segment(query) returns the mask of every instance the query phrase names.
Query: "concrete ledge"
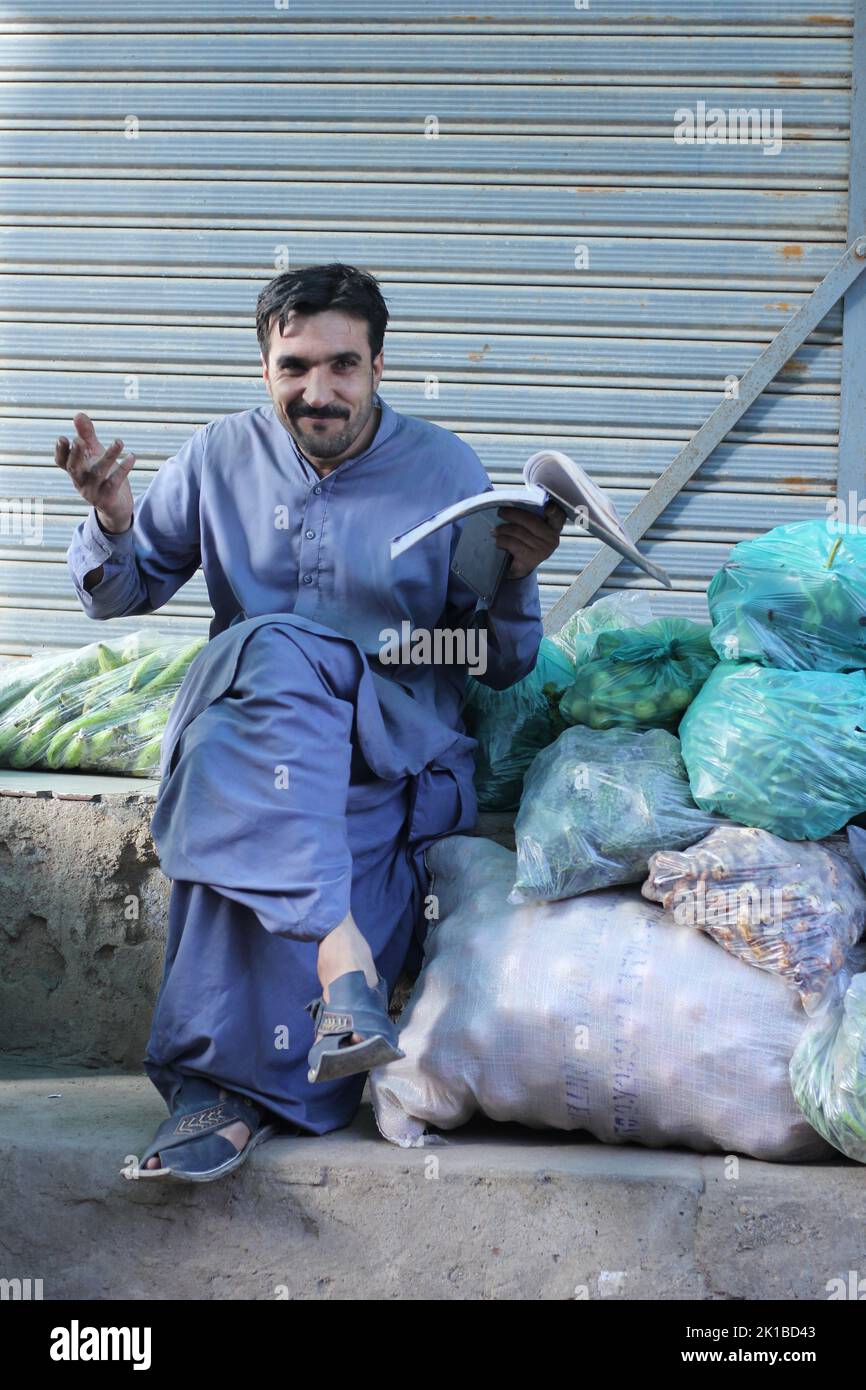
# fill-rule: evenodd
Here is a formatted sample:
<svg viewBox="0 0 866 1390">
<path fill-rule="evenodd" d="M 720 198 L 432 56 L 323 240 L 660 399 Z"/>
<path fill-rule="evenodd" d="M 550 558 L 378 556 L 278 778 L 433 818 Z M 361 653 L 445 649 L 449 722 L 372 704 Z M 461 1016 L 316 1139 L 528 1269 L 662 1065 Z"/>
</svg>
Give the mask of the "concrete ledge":
<svg viewBox="0 0 866 1390">
<path fill-rule="evenodd" d="M 169 882 L 161 872 L 150 834 L 153 801 L 138 794 L 119 794 L 103 800 L 56 799 L 47 791 L 45 797 L 0 797 L 0 1049 L 139 1068 L 149 1032 L 149 1019 L 160 981 L 167 924 Z"/>
<path fill-rule="evenodd" d="M 99 800 L 109 797 L 143 797 L 154 802 L 159 783 L 158 779 L 92 774 L 67 773 L 48 771 L 19 771 L 0 767 L 0 796 L 68 799 Z"/>
<path fill-rule="evenodd" d="M 0 1045 L 13 1055 L 0 1063 L 0 1278 L 42 1278 L 48 1299 L 522 1299 L 824 1299 L 828 1280 L 866 1269 L 866 1189 L 861 1168 L 844 1160 L 799 1167 L 598 1144 L 590 1138 L 474 1121 L 433 1149 L 399 1150 L 380 1139 L 366 1103 L 351 1128 L 318 1138 L 281 1137 L 258 1150 L 244 1168 L 223 1182 L 199 1186 L 127 1181 L 119 1175 L 126 1156 L 142 1151 L 166 1111 L 140 1067 L 162 965 L 169 888 L 149 835 L 154 790 L 139 781 L 105 790 L 86 777 L 38 787 L 0 784 L 0 854 Z M 513 816 L 480 816 L 476 832 L 513 846 Z"/>
<path fill-rule="evenodd" d="M 45 1298 L 75 1299 L 522 1299 L 825 1299 L 827 1280 L 866 1268 L 866 1192 L 862 1169 L 843 1160 L 814 1166 L 775 1165 L 679 1152 L 603 1146 L 589 1139 L 479 1121 L 451 1134 L 447 1146 L 403 1151 L 380 1139 L 366 1104 L 351 1127 L 320 1138 L 280 1137 L 263 1146 L 238 1173 L 218 1183 L 200 1186 L 126 1180 L 118 1175 L 126 1155 L 141 1151 L 166 1111 L 147 1079 L 6 1058 L 0 1066 L 0 1278 L 43 1278 Z"/>
</svg>

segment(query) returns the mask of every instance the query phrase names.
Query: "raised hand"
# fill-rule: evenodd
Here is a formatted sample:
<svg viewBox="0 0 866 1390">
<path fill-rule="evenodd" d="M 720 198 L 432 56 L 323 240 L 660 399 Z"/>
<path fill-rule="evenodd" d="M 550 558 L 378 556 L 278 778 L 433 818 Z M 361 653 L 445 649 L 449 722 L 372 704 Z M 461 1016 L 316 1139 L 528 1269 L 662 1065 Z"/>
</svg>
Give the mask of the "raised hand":
<svg viewBox="0 0 866 1390">
<path fill-rule="evenodd" d="M 55 463 L 67 472 L 80 495 L 96 508 L 99 522 L 109 532 L 127 531 L 133 519 L 134 503 L 128 475 L 135 463 L 135 455 L 129 454 L 122 459 L 123 441 L 117 439 L 105 449 L 98 439 L 93 423 L 85 412 L 78 412 L 73 419 L 76 435 L 72 443 L 63 435 L 55 443 Z"/>
</svg>

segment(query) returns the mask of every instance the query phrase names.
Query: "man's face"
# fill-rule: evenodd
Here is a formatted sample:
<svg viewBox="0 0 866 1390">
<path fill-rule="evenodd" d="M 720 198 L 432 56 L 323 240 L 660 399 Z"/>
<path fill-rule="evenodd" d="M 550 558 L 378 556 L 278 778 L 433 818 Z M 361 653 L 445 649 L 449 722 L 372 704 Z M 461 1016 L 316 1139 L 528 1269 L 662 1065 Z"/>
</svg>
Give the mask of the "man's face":
<svg viewBox="0 0 866 1390">
<path fill-rule="evenodd" d="M 282 335 L 276 318 L 272 319 L 268 359 L 263 361 L 263 375 L 277 415 L 306 457 L 331 463 L 339 462 L 372 424 L 373 398 L 381 379 L 384 353 L 371 360 L 366 321 L 339 310 L 327 310 L 314 315 L 290 314 Z"/>
</svg>

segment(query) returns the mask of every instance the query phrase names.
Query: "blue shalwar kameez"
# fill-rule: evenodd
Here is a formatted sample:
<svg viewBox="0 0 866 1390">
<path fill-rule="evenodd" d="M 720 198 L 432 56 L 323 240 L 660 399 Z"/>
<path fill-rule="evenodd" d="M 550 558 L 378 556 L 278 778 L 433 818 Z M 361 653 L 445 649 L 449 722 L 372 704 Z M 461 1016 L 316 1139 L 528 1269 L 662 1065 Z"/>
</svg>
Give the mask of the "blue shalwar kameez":
<svg viewBox="0 0 866 1390">
<path fill-rule="evenodd" d="M 201 565 L 215 615 L 209 641 L 192 663 L 172 709 L 162 744 L 161 780 L 151 828 L 163 871 L 172 881 L 165 969 L 143 1065 L 169 1106 L 184 1074 L 199 1074 L 250 1098 L 304 1132 L 321 1133 L 349 1124 L 361 1098 L 363 1074 L 312 1086 L 305 1077 L 314 1028 L 303 1006 L 321 992 L 316 971 L 317 943 L 351 911 L 390 990 L 407 960 L 416 959 L 428 886 L 422 851 L 433 839 L 474 825 L 473 748 L 458 716 L 467 666 L 383 662 L 383 633 L 480 627 L 487 635 L 486 685 L 504 689 L 532 669 L 542 631 L 536 576 L 506 581 L 489 611 L 449 568 L 459 528 L 443 529 L 392 563 L 389 540 L 434 510 L 491 486 L 473 449 L 447 430 L 392 410 L 378 394 L 379 426 L 368 448 L 319 478 L 269 404 L 209 423 L 163 465 L 136 507 L 133 525 L 119 537 L 104 533 L 92 508 L 75 533 L 66 558 L 84 611 L 96 619 L 146 614 L 162 606 Z M 88 594 L 82 579 L 102 563 L 103 579 Z"/>
</svg>

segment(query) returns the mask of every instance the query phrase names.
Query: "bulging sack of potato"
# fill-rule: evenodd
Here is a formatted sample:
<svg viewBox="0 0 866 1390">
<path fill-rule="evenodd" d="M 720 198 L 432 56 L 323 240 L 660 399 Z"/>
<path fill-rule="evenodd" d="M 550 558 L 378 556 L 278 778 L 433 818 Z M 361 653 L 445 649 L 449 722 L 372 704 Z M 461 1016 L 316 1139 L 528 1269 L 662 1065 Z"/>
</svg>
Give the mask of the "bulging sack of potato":
<svg viewBox="0 0 866 1390">
<path fill-rule="evenodd" d="M 860 670 L 849 674 L 780 670 L 749 663 L 720 662 L 685 714 L 678 730 L 694 801 L 707 812 L 717 812 L 742 825 L 764 828 L 788 840 L 819 840 L 831 834 L 866 809 L 866 675 Z"/>
<path fill-rule="evenodd" d="M 636 882 L 645 877 L 649 856 L 664 847 L 682 848 L 696 842 L 719 822 L 695 807 L 675 735 L 659 729 L 642 732 L 618 729 L 595 731 L 577 725 L 563 732 L 553 745 L 539 753 L 527 774 L 515 828 L 518 871 L 509 901 L 517 903 L 534 899 L 554 900 L 608 886 Z"/>
<path fill-rule="evenodd" d="M 616 727 L 638 729 L 665 727 L 675 730 L 683 714 L 719 660 L 709 640 L 710 627 L 680 618 L 662 618 L 632 629 L 599 633 L 584 660 L 577 663 L 573 682 L 565 692 L 559 707 L 565 723 L 587 725 L 598 730 Z"/>
<path fill-rule="evenodd" d="M 700 932 L 677 926 L 668 914 L 635 891 L 611 889 L 556 903 L 509 906 L 505 899 L 515 869 L 513 853 L 479 837 L 453 836 L 439 841 L 426 852 L 439 913 L 428 934 L 423 968 L 400 1020 L 400 1045 L 406 1056 L 370 1074 L 377 1125 L 386 1139 L 408 1147 L 442 1140 L 426 1129 L 453 1130 L 477 1113 L 537 1128 L 588 1132 L 601 1141 L 738 1153 L 773 1161 L 805 1161 L 833 1154 L 807 1122 L 791 1094 L 788 1065 L 807 1020 L 796 998 L 776 976 L 743 966 Z"/>
<path fill-rule="evenodd" d="M 796 670 L 850 671 L 866 667 L 866 536 L 855 526 L 843 526 L 831 516 L 777 527 L 760 537 L 739 543 L 708 588 L 713 644 L 719 655 L 729 660 L 756 661 L 767 665 Z"/>
<path fill-rule="evenodd" d="M 0 765 L 20 769 L 77 770 L 147 776 L 158 774 L 162 736 L 172 705 L 192 660 L 207 640 L 203 637 L 192 639 L 143 629 L 117 639 L 107 639 L 48 659 L 37 658 L 38 672 L 22 670 L 17 677 L 16 698 L 4 704 L 0 682 Z"/>
<path fill-rule="evenodd" d="M 641 890 L 645 897 L 661 903 L 679 925 L 698 927 L 740 960 L 780 975 L 798 994 L 807 1013 L 815 1010 L 866 926 L 866 886 L 860 873 L 842 851 L 822 843 L 786 841 L 762 829 L 731 825 L 718 827 L 694 845 L 682 851 L 661 850 L 650 857 L 648 877 Z"/>
<path fill-rule="evenodd" d="M 854 1161 L 866 1164 L 866 976 L 862 951 L 858 947 L 844 970 L 837 975 L 819 1011 L 815 1014 L 794 1050 L 790 1066 L 790 1077 L 794 1096 L 812 1127 L 837 1149 Z"/>
</svg>

